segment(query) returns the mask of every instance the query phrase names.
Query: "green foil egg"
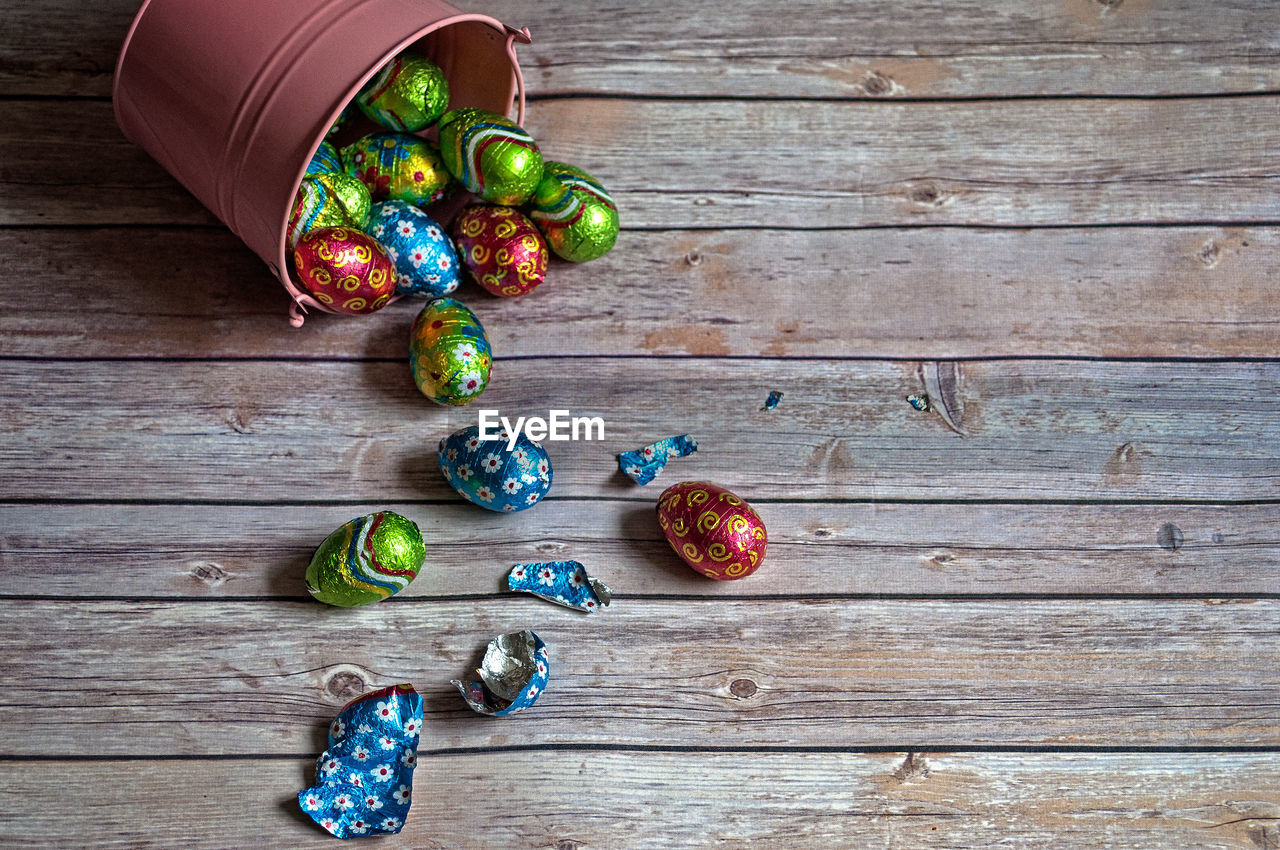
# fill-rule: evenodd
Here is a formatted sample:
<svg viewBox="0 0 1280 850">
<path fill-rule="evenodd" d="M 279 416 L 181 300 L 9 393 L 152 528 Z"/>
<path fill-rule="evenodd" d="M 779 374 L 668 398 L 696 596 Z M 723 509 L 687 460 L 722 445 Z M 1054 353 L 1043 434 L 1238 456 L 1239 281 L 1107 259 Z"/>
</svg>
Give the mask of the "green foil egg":
<svg viewBox="0 0 1280 850">
<path fill-rule="evenodd" d="M 304 178 L 295 197 L 288 224 L 288 243 L 291 251 L 307 232 L 324 227 L 350 227 L 361 231 L 367 225 L 372 202 L 368 190 L 361 181 L 344 173 L 322 172 Z"/>
<path fill-rule="evenodd" d="M 313 556 L 306 572 L 306 588 L 317 601 L 336 606 L 351 607 L 375 603 L 404 589 L 416 576 L 424 563 L 426 554 L 424 542 L 417 524 L 391 511 L 382 511 L 353 519 L 336 530 L 323 541 Z"/>
<path fill-rule="evenodd" d="M 619 219 L 616 206 L 606 189 L 588 173 L 572 165 L 548 160 L 544 165 L 543 177 L 531 201 L 530 217 L 542 232 L 550 248 L 558 257 L 573 262 L 587 262 L 606 254 L 615 244 L 619 231 Z"/>
<path fill-rule="evenodd" d="M 413 132 L 426 128 L 437 120 L 446 110 L 449 102 L 449 87 L 443 72 L 438 66 L 423 58 L 406 53 L 402 53 L 382 68 L 356 95 L 355 101 L 360 110 L 372 121 L 391 130 Z"/>
<path fill-rule="evenodd" d="M 491 366 L 491 348 L 483 328 L 475 314 L 459 301 L 451 298 L 439 298 L 428 303 L 417 316 L 411 332 L 410 349 L 411 372 L 416 385 L 423 394 L 437 403 L 454 406 L 466 405 L 480 396 L 489 381 Z"/>
<path fill-rule="evenodd" d="M 472 108 L 451 110 L 441 119 L 439 129 L 440 151 L 447 168 L 467 190 L 492 203 L 509 206 L 522 205 L 534 193 L 542 178 L 544 160 L 534 139 L 516 123 L 498 114 Z"/>
<path fill-rule="evenodd" d="M 440 200 L 452 179 L 438 151 L 426 141 L 412 134 L 384 132 L 370 135 L 360 139 L 343 149 L 341 155 L 345 172 L 360 179 L 368 189 L 374 201 L 397 200 L 423 207 Z"/>
</svg>

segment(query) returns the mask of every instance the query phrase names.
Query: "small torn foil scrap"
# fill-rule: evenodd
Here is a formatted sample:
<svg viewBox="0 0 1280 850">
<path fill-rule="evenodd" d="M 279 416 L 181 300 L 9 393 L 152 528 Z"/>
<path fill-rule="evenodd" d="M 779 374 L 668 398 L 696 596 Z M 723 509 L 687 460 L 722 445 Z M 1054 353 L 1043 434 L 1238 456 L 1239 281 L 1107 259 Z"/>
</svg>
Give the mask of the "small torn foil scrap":
<svg viewBox="0 0 1280 850">
<path fill-rule="evenodd" d="M 770 391 L 761 410 L 771 410 L 777 407 L 780 401 L 783 396 L 783 392 L 779 391 Z"/>
<path fill-rule="evenodd" d="M 520 712 L 532 706 L 545 689 L 549 676 L 549 662 L 546 646 L 536 634 L 529 630 L 499 636 L 489 643 L 480 668 L 475 671 L 479 678 L 469 682 L 453 681 L 470 707 L 478 713 L 491 716 L 503 716 Z"/>
<path fill-rule="evenodd" d="M 423 700 L 410 684 L 400 684 L 373 691 L 348 703 L 330 725 L 327 748 L 318 760 L 316 784 L 298 793 L 298 802 L 304 813 L 332 835 L 342 839 L 400 833 L 411 806 L 412 777 L 416 764 L 416 750 L 422 722 Z"/>
<path fill-rule="evenodd" d="M 612 591 L 601 582 L 587 575 L 584 565 L 573 560 L 514 565 L 508 576 L 508 587 L 511 591 L 530 593 L 557 604 L 590 613 L 610 604 Z"/>
<path fill-rule="evenodd" d="M 654 480 L 663 470 L 668 460 L 672 458 L 685 457 L 697 451 L 697 442 L 689 434 L 665 438 L 639 450 L 624 452 L 618 455 L 619 469 L 639 484 L 646 485 Z"/>
<path fill-rule="evenodd" d="M 926 394 L 913 394 L 907 396 L 906 399 L 911 406 L 917 411 L 922 412 L 929 412 L 931 409 L 930 397 Z"/>
</svg>

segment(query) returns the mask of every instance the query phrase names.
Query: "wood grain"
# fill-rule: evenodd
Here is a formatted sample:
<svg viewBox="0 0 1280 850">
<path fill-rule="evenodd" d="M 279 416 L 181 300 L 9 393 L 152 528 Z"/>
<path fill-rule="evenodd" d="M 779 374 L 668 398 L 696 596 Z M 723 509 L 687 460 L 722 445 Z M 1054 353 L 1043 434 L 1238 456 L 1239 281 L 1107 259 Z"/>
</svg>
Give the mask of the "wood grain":
<svg viewBox="0 0 1280 850">
<path fill-rule="evenodd" d="M 678 561 L 659 534 L 650 503 L 553 500 L 534 510 L 507 517 L 459 503 L 283 506 L 0 505 L 0 594 L 94 598 L 99 596 L 192 599 L 239 597 L 306 597 L 301 577 L 315 547 L 329 532 L 352 517 L 380 509 L 395 510 L 419 523 L 429 548 L 426 565 L 402 596 L 426 598 L 504 593 L 505 570 L 515 563 L 579 559 L 623 601 L 638 595 L 691 595 L 724 598 L 773 595 L 984 594 L 1280 594 L 1280 520 L 1274 506 L 874 504 L 771 503 L 759 505 L 770 532 L 767 566 L 746 582 L 711 582 L 700 577 Z"/>
<path fill-rule="evenodd" d="M 1237 0 L 1207 6 L 1194 0 L 1122 3 L 1068 0 L 1029 7 L 1014 0 L 905 0 L 899 3 L 831 3 L 809 0 L 788 4 L 783 21 L 775 4 L 744 0 L 731 10 L 708 0 L 680 5 L 680 26 L 672 27 L 670 6 L 647 1 L 615 6 L 529 0 L 475 0 L 464 5 L 468 11 L 486 12 L 515 26 L 529 25 L 535 41 L 519 51 L 530 90 L 536 95 L 569 92 L 722 96 L 857 97 L 1209 93 L 1280 89 L 1280 48 L 1276 42 L 1277 9 L 1265 0 Z M 139 0 L 102 0 L 89 6 L 69 0 L 41 0 L 17 5 L 6 19 L 7 36 L 0 44 L 0 90 L 24 94 L 107 96 L 115 57 Z"/>
<path fill-rule="evenodd" d="M 1056 848 L 1151 847 L 1258 850 L 1280 841 L 1280 762 L 1272 754 L 1161 754 L 701 753 L 694 771 L 683 753 L 516 752 L 474 756 L 443 755 L 420 759 L 414 782 L 414 803 L 403 834 L 378 840 L 381 847 L 452 848 L 490 847 L 571 850 L 608 847 L 685 848 L 697 846 L 819 848 L 880 847 L 940 848 L 1052 846 Z M 2 763 L 8 781 L 0 790 L 8 815 L 7 835 L 25 847 L 62 847 L 72 843 L 134 848 L 214 848 L 255 846 L 267 835 L 288 848 L 333 847 L 333 840 L 298 813 L 294 792 L 311 784 L 313 763 L 301 760 Z M 674 816 L 672 800 L 680 800 L 680 809 L 698 817 Z"/>
<path fill-rule="evenodd" d="M 993 355 L 1280 356 L 1280 298 L 1271 282 L 1280 277 L 1280 229 L 1272 227 L 1137 227 L 1057 230 L 961 229 L 818 231 L 633 231 L 625 233 L 614 253 L 588 265 L 555 263 L 544 287 L 531 297 L 500 300 L 469 284 L 458 293 L 483 316 L 491 343 L 501 356 L 626 353 L 937 358 Z M 398 357 L 404 353 L 407 328 L 422 301 L 404 301 L 364 320 L 314 314 L 299 332 L 287 327 L 287 295 L 259 260 L 228 231 L 178 228 L 0 229 L 0 249 L 14 277 L 40 283 L 12 288 L 0 325 L 9 356 Z M 111 269 L 112 285 L 102 283 L 103 269 Z"/>
<path fill-rule="evenodd" d="M 549 498 L 608 496 L 652 504 L 659 488 L 640 488 L 619 472 L 614 455 L 670 434 L 691 433 L 700 443 L 698 454 L 672 463 L 661 481 L 715 480 L 751 500 L 838 499 L 1207 500 L 1275 499 L 1278 479 L 1276 418 L 1280 415 L 1280 366 L 1275 363 L 1134 363 L 1058 361 L 914 362 L 567 358 L 500 360 L 481 403 L 509 417 L 548 415 L 548 404 L 577 416 L 601 416 L 607 425 L 604 442 L 547 443 L 556 476 Z M 0 499 L 137 499 L 306 502 L 454 499 L 439 473 L 435 453 L 439 438 L 477 422 L 479 405 L 458 409 L 436 406 L 417 393 L 405 362 L 50 362 L 0 361 L 0 393 L 14 401 L 0 413 L 0 457 L 6 469 Z M 950 394 L 934 400 L 964 431 L 962 437 L 935 412 L 918 413 L 904 398 L 921 390 L 930 374 L 943 377 Z M 759 409 L 771 388 L 787 393 L 777 410 Z"/>
<path fill-rule="evenodd" d="M 1280 127 L 1273 119 L 1280 96 L 1259 98 L 918 103 L 840 103 L 574 99 L 540 101 L 526 123 L 549 157 L 579 163 L 611 188 L 627 228 L 840 227 L 928 224 L 1007 226 L 1276 221 L 1274 152 L 1280 145 Z M 0 102 L 0 156 L 5 160 L 5 180 L 0 185 L 0 224 L 209 224 L 213 218 L 141 151 L 120 137 L 106 102 Z"/>
<path fill-rule="evenodd" d="M 905 601 L 629 601 L 592 616 L 523 596 L 490 600 L 385 602 L 362 609 L 331 609 L 313 602 L 193 603 L 27 601 L 9 607 L 0 643 L 10 683 L 0 709 L 0 755 L 318 754 L 330 719 L 348 699 L 374 687 L 410 680 L 423 695 L 426 750 L 516 745 L 756 746 L 933 749 L 962 745 L 1280 745 L 1280 684 L 1265 673 L 1279 663 L 1280 601 Z M 534 628 L 550 647 L 550 686 L 533 711 L 497 722 L 469 710 L 448 680 L 465 675 L 494 635 Z"/>
</svg>

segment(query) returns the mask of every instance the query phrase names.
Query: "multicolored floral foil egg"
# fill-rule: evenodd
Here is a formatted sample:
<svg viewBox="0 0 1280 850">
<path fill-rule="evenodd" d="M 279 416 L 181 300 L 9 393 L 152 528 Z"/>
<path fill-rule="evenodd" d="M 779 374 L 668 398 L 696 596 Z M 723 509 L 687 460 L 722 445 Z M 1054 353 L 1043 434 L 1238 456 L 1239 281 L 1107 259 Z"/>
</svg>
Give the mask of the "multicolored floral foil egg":
<svg viewBox="0 0 1280 850">
<path fill-rule="evenodd" d="M 495 296 L 516 297 L 532 291 L 544 281 L 548 262 L 547 247 L 539 231 L 529 219 L 516 210 L 502 206 L 478 205 L 467 208 L 454 220 L 452 231 L 464 267 L 475 282 Z"/>
<path fill-rule="evenodd" d="M 616 206 L 606 189 L 585 171 L 564 163 L 548 161 L 544 163 L 543 177 L 531 201 L 530 217 L 540 228 L 551 250 L 563 259 L 573 262 L 587 262 L 606 254 L 615 244 L 619 231 L 619 219 Z"/>
<path fill-rule="evenodd" d="M 515 512 L 531 507 L 545 497 L 551 485 L 553 472 L 549 458 L 541 445 L 520 432 L 512 445 L 509 433 L 504 428 L 497 437 L 481 438 L 477 424 L 462 429 L 441 440 L 438 446 L 438 460 L 442 475 L 461 496 L 476 505 L 497 512 Z"/>
<path fill-rule="evenodd" d="M 740 579 L 753 573 L 764 560 L 767 544 L 767 534 L 764 524 L 755 510 L 742 499 L 720 486 L 705 482 L 689 481 L 673 485 L 661 494 L 656 507 L 659 524 L 667 541 L 675 552 L 694 570 L 713 579 L 724 580 Z"/>
<path fill-rule="evenodd" d="M 341 157 L 347 173 L 360 179 L 368 189 L 373 200 L 397 199 L 419 206 L 426 206 L 442 199 L 452 178 L 437 150 L 425 140 L 411 134 L 387 132 L 368 135 L 342 149 Z"/>
<path fill-rule="evenodd" d="M 491 367 L 491 348 L 483 328 L 475 314 L 459 301 L 451 298 L 441 298 L 429 302 L 418 315 L 411 330 L 410 349 L 410 362 L 413 379 L 421 392 L 437 403 L 454 406 L 465 405 L 476 399 L 488 384 Z"/>
<path fill-rule="evenodd" d="M 522 204 L 532 195 L 542 178 L 543 162 L 539 148 L 533 138 L 517 124 L 504 116 L 474 108 L 450 110 L 441 120 L 439 127 L 440 149 L 447 168 L 467 190 L 492 203 L 510 206 Z"/>
<path fill-rule="evenodd" d="M 342 173 L 344 169 L 341 157 L 336 147 L 327 141 L 322 141 L 313 155 L 306 169 L 305 176 L 311 176 L 326 173 Z"/>
<path fill-rule="evenodd" d="M 383 511 L 350 520 L 328 536 L 316 550 L 306 571 L 306 588 L 316 600 L 335 606 L 348 607 L 370 604 L 389 597 L 402 590 L 416 577 L 426 558 L 425 545 L 418 526 L 410 520 L 393 512 Z"/>
<path fill-rule="evenodd" d="M 296 247 L 299 239 L 308 231 L 324 227 L 347 227 L 362 229 L 366 226 L 372 201 L 367 190 L 361 181 L 344 173 L 323 172 L 304 178 L 295 197 L 288 225 L 288 243 L 291 249 Z"/>
<path fill-rule="evenodd" d="M 352 228 L 327 227 L 309 231 L 303 235 L 294 250 L 295 270 L 304 289 L 326 307 L 337 312 L 351 314 L 368 314 L 385 306 L 394 294 L 397 276 L 392 262 L 384 247 L 368 234 Z"/>
<path fill-rule="evenodd" d="M 443 71 L 429 60 L 407 53 L 402 53 L 382 68 L 356 95 L 355 102 L 361 111 L 374 122 L 391 130 L 413 132 L 426 128 L 444 113 L 449 101 L 449 87 Z"/>
<path fill-rule="evenodd" d="M 402 201 L 388 200 L 373 205 L 367 231 L 384 246 L 395 264 L 398 275 L 396 290 L 400 295 L 423 295 L 434 298 L 453 292 L 459 285 L 459 260 L 452 241 L 432 218 L 421 210 Z"/>
</svg>

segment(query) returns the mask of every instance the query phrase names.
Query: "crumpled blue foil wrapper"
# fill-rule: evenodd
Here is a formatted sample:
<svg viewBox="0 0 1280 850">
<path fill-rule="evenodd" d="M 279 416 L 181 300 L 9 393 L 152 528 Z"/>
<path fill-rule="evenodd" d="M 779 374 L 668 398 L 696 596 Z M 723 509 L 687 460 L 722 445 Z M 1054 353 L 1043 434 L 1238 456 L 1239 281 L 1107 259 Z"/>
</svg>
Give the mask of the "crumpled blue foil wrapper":
<svg viewBox="0 0 1280 850">
<path fill-rule="evenodd" d="M 782 391 L 770 391 L 761 410 L 771 410 L 777 407 L 783 395 Z"/>
<path fill-rule="evenodd" d="M 642 449 L 620 453 L 618 457 L 619 469 L 639 484 L 646 485 L 654 480 L 663 470 L 669 459 L 687 456 L 698 450 L 696 441 L 690 435 L 680 435 L 662 439 Z"/>
<path fill-rule="evenodd" d="M 545 643 L 531 630 L 500 635 L 489 643 L 481 667 L 476 670 L 478 679 L 467 682 L 452 680 L 467 703 L 475 712 L 490 716 L 503 716 L 520 712 L 532 706 L 544 691 L 549 677 L 549 661 Z"/>
<path fill-rule="evenodd" d="M 516 564 L 508 575 L 508 587 L 511 591 L 531 593 L 547 600 L 564 606 L 591 613 L 610 603 L 611 591 L 606 585 L 587 575 L 584 565 L 576 561 L 555 561 L 542 563 Z"/>
<path fill-rule="evenodd" d="M 317 762 L 317 784 L 297 794 L 301 809 L 333 836 L 344 839 L 400 833 L 411 806 L 412 777 L 416 763 L 416 750 L 422 721 L 423 701 L 410 684 L 400 684 L 374 691 L 347 704 L 331 724 L 327 748 Z"/>
</svg>

